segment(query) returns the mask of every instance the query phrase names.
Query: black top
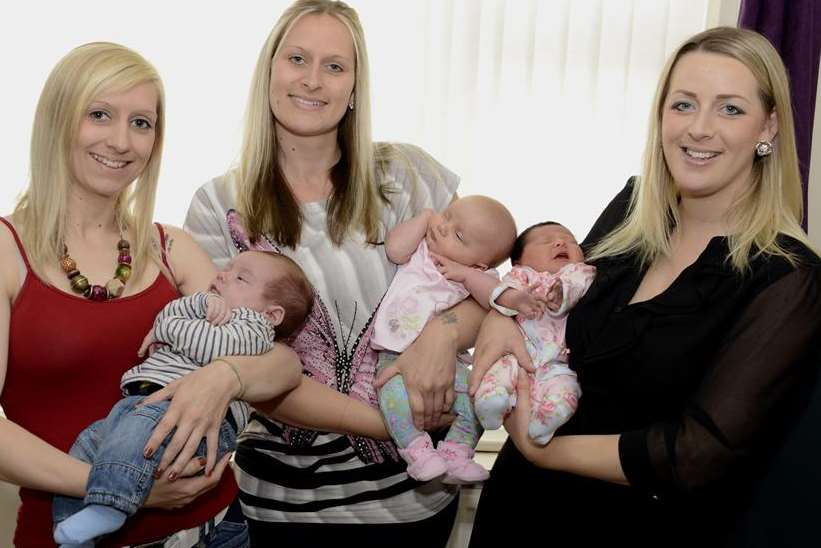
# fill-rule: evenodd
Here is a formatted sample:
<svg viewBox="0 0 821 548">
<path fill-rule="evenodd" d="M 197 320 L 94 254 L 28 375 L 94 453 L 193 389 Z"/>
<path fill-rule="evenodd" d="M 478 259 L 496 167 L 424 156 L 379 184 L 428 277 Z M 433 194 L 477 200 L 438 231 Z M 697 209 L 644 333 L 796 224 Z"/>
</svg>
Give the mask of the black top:
<svg viewBox="0 0 821 548">
<path fill-rule="evenodd" d="M 728 261 L 727 238 L 714 237 L 699 257 L 664 292 L 646 302 L 628 304 L 646 272 L 631 255 L 597 261 L 597 279 L 569 316 L 566 335 L 571 366 L 577 372 L 582 391 L 578 412 L 557 434 L 620 434 L 619 457 L 630 487 L 539 469 L 526 462 L 511 443 L 507 443 L 482 494 L 472 546 L 480 546 L 494 535 L 488 527 L 508 509 L 517 524 L 531 522 L 551 540 L 565 539 L 582 547 L 595 539 L 639 545 L 667 546 L 698 541 L 700 545 L 722 545 L 737 537 L 738 522 L 753 497 L 753 490 L 790 424 L 806 404 L 809 387 L 821 362 L 818 341 L 821 335 L 821 262 L 804 244 L 785 237 L 782 242 L 800 258 L 798 268 L 779 257 L 763 256 L 753 259 L 748 274 L 739 275 Z M 587 249 L 618 225 L 625 215 L 633 184 L 628 183 L 597 221 L 582 245 Z M 531 516 L 521 516 L 522 506 L 513 502 L 529 490 L 539 511 Z"/>
</svg>

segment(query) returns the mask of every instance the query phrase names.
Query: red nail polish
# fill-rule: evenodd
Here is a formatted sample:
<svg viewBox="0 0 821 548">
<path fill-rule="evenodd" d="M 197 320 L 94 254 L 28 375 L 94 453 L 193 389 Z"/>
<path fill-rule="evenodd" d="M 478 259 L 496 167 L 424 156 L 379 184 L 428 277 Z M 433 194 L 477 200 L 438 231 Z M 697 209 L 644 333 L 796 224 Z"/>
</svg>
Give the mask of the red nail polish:
<svg viewBox="0 0 821 548">
<path fill-rule="evenodd" d="M 148 448 L 144 450 L 144 454 L 145 458 L 150 458 L 153 456 L 154 452 L 155 451 L 151 448 Z"/>
<path fill-rule="evenodd" d="M 172 472 L 169 473 L 168 477 L 169 481 L 174 481 L 177 477 L 177 473 L 172 471 Z"/>
</svg>

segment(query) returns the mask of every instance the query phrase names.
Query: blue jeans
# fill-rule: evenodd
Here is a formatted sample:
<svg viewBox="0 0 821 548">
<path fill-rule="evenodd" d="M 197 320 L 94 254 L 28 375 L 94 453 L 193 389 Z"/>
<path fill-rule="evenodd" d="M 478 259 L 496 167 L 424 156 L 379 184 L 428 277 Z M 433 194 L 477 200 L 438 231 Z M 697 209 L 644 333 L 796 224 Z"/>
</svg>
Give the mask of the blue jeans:
<svg viewBox="0 0 821 548">
<path fill-rule="evenodd" d="M 249 527 L 242 513 L 238 496 L 234 501 L 225 517 L 210 534 L 201 539 L 201 543 L 208 548 L 246 548 L 250 547 Z"/>
<path fill-rule="evenodd" d="M 135 407 L 145 396 L 128 396 L 119 401 L 112 409 L 107 418 L 97 421 L 80 433 L 69 453 L 73 456 L 92 465 L 86 489 L 85 499 L 55 495 L 53 506 L 54 522 L 58 523 L 90 504 L 107 505 L 132 515 L 143 505 L 154 483 L 154 473 L 171 438 L 171 433 L 151 458 L 144 458 L 143 450 L 155 427 L 166 411 L 170 402 L 166 401 Z M 218 459 L 235 448 L 237 434 L 229 421 L 225 420 L 220 429 L 218 448 Z M 206 456 L 205 440 L 201 440 L 196 456 Z M 213 533 L 220 533 L 219 525 Z"/>
</svg>

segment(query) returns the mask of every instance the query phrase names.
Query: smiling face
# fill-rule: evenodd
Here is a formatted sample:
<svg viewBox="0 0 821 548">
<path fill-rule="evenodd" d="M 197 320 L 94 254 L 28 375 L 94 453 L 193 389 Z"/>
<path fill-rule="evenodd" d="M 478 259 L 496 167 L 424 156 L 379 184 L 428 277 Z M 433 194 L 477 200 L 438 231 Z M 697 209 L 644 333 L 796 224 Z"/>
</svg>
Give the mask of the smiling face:
<svg viewBox="0 0 821 548">
<path fill-rule="evenodd" d="M 425 239 L 430 251 L 464 265 L 485 268 L 495 265 L 506 257 L 515 239 L 515 223 L 507 210 L 499 202 L 483 196 L 468 196 L 454 201 L 441 213 L 434 213 L 429 221 Z"/>
<path fill-rule="evenodd" d="M 773 141 L 777 130 L 777 121 L 774 113 L 765 112 L 755 77 L 744 64 L 726 55 L 695 51 L 681 56 L 671 74 L 668 92 L 662 107 L 661 130 L 663 152 L 668 167 L 682 198 L 709 198 L 718 200 L 727 207 L 740 192 L 750 184 L 756 143 L 763 140 Z"/>
<path fill-rule="evenodd" d="M 299 136 L 314 136 L 335 132 L 347 109 L 352 96 L 355 80 L 355 51 L 352 37 L 347 27 L 335 16 L 309 14 L 298 19 L 283 40 L 280 50 L 273 61 L 270 80 L 269 103 L 277 124 L 277 131 L 283 131 Z"/>
<path fill-rule="evenodd" d="M 554 224 L 534 227 L 528 234 L 520 257 L 516 264 L 523 266 L 527 266 L 539 272 L 556 273 L 567 264 L 584 262 L 583 252 L 570 231 L 562 225 Z"/>
<path fill-rule="evenodd" d="M 158 93 L 154 85 L 146 83 L 122 92 L 104 94 L 94 99 L 86 110 L 71 149 L 71 168 L 75 190 L 99 196 L 115 197 L 141 174 L 151 156 L 155 140 L 155 127 L 157 120 Z"/>
</svg>

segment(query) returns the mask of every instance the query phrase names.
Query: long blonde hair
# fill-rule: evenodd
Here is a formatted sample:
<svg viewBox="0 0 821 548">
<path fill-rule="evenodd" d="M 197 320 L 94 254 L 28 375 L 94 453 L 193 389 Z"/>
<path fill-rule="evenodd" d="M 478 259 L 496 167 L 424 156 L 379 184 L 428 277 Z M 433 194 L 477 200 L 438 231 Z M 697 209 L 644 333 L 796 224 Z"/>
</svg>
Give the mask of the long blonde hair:
<svg viewBox="0 0 821 548">
<path fill-rule="evenodd" d="M 760 101 L 766 113 L 776 113 L 778 130 L 771 156 L 753 158 L 752 182 L 736 200 L 728 213 L 735 230 L 728 237 L 730 262 L 739 273 L 748 269 L 751 258 L 761 254 L 780 256 L 795 264 L 797 258 L 777 240 L 780 233 L 789 236 L 814 249 L 800 225 L 803 213 L 803 201 L 788 80 L 785 68 L 778 53 L 765 37 L 752 31 L 730 27 L 718 27 L 699 33 L 683 43 L 673 54 L 663 69 L 653 102 L 648 138 L 643 160 L 642 176 L 636 181 L 626 220 L 594 247 L 589 258 L 593 259 L 636 252 L 643 265 L 651 264 L 657 257 L 669 254 L 671 233 L 679 221 L 678 204 L 679 196 L 662 151 L 661 120 L 672 71 L 683 55 L 696 51 L 725 55 L 739 61 L 749 69 L 757 81 Z"/>
<path fill-rule="evenodd" d="M 49 75 L 38 102 L 32 131 L 30 181 L 27 189 L 18 202 L 13 215 L 34 270 L 41 275 L 45 264 L 55 264 L 63 252 L 66 230 L 68 192 L 73 179 L 70 156 L 83 118 L 90 103 L 100 95 L 125 91 L 142 84 L 151 83 L 157 90 L 157 119 L 154 127 L 155 139 L 151 156 L 139 177 L 120 193 L 116 202 L 116 217 L 120 227 L 131 233 L 134 276 L 138 277 L 149 259 L 158 260 L 151 244 L 154 233 L 152 223 L 156 190 L 160 167 L 164 130 L 164 90 L 156 69 L 136 52 L 118 44 L 97 42 L 75 48 L 59 61 Z"/>
<path fill-rule="evenodd" d="M 385 194 L 376 182 L 373 144 L 371 138 L 369 67 L 363 31 L 357 13 L 344 2 L 328 0 L 298 0 L 284 12 L 270 33 L 260 53 L 254 74 L 246 114 L 245 131 L 239 165 L 235 173 L 238 189 L 238 208 L 244 219 L 245 228 L 253 241 L 265 233 L 284 246 L 294 247 L 299 243 L 302 221 L 299 204 L 293 195 L 279 166 L 275 121 L 269 102 L 270 79 L 274 61 L 288 32 L 301 17 L 310 14 L 327 14 L 337 18 L 349 30 L 354 44 L 355 60 L 354 109 L 346 112 L 339 124 L 338 141 L 342 157 L 331 173 L 333 192 L 328 204 L 328 229 L 333 242 L 338 246 L 351 228 L 361 230 L 370 242 L 376 241 L 379 235 L 381 206 L 387 202 Z"/>
</svg>

